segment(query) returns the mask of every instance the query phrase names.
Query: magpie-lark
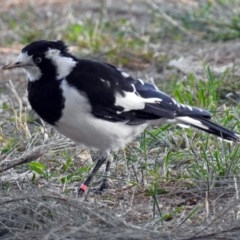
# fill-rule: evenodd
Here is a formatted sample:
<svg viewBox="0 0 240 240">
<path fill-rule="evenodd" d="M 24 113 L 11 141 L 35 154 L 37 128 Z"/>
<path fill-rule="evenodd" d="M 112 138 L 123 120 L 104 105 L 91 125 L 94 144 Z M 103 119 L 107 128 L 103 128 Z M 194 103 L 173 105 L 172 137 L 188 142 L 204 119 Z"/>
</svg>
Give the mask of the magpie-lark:
<svg viewBox="0 0 240 240">
<path fill-rule="evenodd" d="M 106 174 L 108 173 L 110 165 L 110 160 L 109 155 L 111 150 L 116 150 L 123 147 L 139 134 L 147 127 L 153 125 L 159 125 L 163 123 L 176 123 L 180 125 L 191 126 L 230 141 L 239 141 L 239 135 L 215 123 L 210 120 L 211 116 L 208 111 L 198 108 L 181 104 L 160 90 L 155 86 L 140 79 L 136 79 L 112 65 L 106 63 L 83 59 L 79 59 L 71 54 L 68 50 L 67 46 L 61 41 L 51 41 L 41 40 L 32 43 L 23 48 L 16 62 L 3 67 L 3 69 L 11 69 L 19 67 L 23 68 L 26 72 L 28 79 L 28 98 L 32 107 L 39 116 L 61 133 L 79 144 L 83 144 L 92 148 L 98 149 L 102 154 L 86 181 L 79 188 L 79 193 L 84 192 L 89 185 L 91 180 L 103 163 L 106 161 Z M 105 177 L 100 188 L 106 187 L 107 181 Z"/>
</svg>

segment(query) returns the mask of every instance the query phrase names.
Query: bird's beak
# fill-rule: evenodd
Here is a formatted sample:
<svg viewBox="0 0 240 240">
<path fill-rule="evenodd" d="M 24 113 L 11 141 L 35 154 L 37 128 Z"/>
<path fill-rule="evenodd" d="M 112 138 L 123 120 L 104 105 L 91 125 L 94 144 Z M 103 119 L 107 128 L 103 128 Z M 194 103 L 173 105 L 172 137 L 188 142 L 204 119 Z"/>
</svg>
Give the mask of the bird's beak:
<svg viewBox="0 0 240 240">
<path fill-rule="evenodd" d="M 6 70 L 16 68 L 23 67 L 27 65 L 25 63 L 17 62 L 15 63 L 9 64 L 3 67 L 2 66 L 2 70 Z"/>
</svg>

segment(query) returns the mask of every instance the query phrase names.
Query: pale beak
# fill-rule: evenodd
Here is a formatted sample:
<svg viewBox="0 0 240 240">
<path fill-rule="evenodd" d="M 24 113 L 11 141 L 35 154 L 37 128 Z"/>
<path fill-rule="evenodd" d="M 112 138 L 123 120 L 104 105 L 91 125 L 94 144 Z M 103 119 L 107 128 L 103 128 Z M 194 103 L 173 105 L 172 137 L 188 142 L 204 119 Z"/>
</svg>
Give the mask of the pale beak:
<svg viewBox="0 0 240 240">
<path fill-rule="evenodd" d="M 2 67 L 2 70 L 6 70 L 16 68 L 23 67 L 29 64 L 18 62 L 15 63 L 6 65 L 7 66 Z"/>
</svg>

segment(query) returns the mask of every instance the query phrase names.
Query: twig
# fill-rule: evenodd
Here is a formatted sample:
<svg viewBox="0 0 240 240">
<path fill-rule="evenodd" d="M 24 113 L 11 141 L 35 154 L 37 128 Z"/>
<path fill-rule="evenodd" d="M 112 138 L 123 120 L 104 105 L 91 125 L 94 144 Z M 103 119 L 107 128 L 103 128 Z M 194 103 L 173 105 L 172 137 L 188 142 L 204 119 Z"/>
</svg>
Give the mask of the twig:
<svg viewBox="0 0 240 240">
<path fill-rule="evenodd" d="M 235 176 L 234 177 L 234 184 L 236 192 L 236 199 L 239 199 L 239 193 L 238 189 L 237 180 Z"/>
<path fill-rule="evenodd" d="M 6 166 L 0 166 L 0 173 L 1 173 L 12 168 L 17 166 L 23 164 L 33 161 L 38 158 L 45 154 L 46 152 L 46 147 L 40 146 L 42 147 L 38 147 L 31 151 L 24 154 L 20 157 L 16 159 L 6 159 L 2 160 L 1 165 L 5 164 L 4 165 Z"/>
</svg>

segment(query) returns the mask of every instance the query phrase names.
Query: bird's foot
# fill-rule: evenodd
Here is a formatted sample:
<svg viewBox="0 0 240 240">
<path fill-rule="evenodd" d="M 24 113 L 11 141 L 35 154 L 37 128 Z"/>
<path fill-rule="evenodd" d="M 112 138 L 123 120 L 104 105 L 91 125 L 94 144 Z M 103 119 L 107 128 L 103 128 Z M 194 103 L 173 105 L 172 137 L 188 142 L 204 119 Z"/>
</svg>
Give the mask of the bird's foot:
<svg viewBox="0 0 240 240">
<path fill-rule="evenodd" d="M 97 187 L 94 191 L 95 194 L 101 194 L 105 191 L 109 189 L 110 187 L 109 179 L 103 179 L 103 180 L 98 188 Z"/>
</svg>

